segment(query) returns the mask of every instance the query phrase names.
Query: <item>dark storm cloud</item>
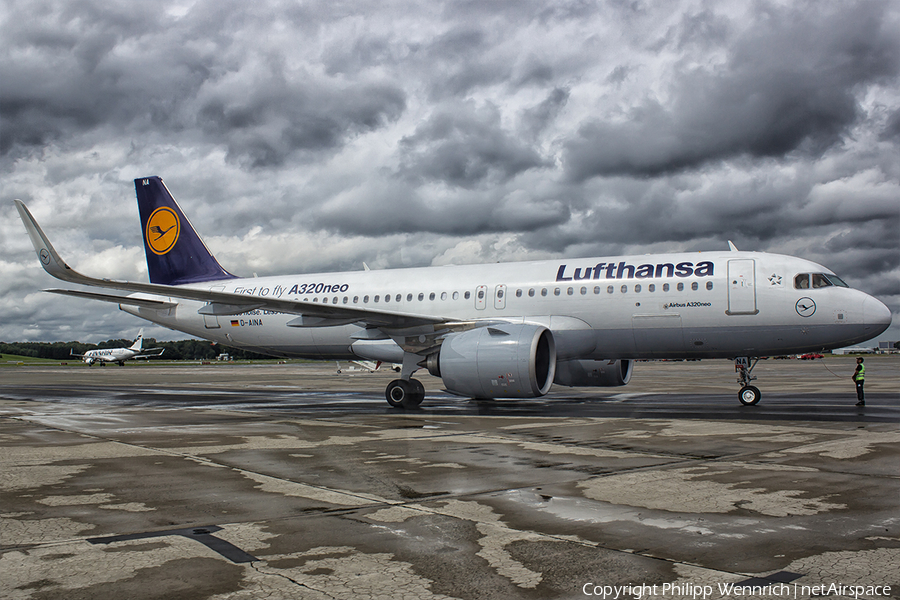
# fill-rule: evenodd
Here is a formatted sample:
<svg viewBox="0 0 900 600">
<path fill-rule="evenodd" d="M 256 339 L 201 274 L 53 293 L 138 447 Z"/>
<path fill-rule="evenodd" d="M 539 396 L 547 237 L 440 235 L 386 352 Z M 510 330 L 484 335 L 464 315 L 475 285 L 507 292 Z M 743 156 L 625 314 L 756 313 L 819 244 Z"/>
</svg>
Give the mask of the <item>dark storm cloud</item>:
<svg viewBox="0 0 900 600">
<path fill-rule="evenodd" d="M 900 35 L 885 16 L 886 3 L 857 3 L 852 11 L 829 12 L 818 3 L 815 10 L 788 8 L 779 13 L 772 7 L 736 42 L 724 66 L 714 69 L 692 68 L 677 75 L 672 85 L 670 104 L 647 98 L 617 121 L 590 120 L 581 126 L 576 137 L 565 144 L 564 162 L 567 175 L 577 182 L 598 175 L 650 176 L 696 167 L 710 161 L 746 154 L 755 157 L 776 157 L 798 150 L 815 155 L 840 142 L 843 136 L 859 115 L 856 93 L 858 86 L 896 76 L 900 59 Z"/>
<path fill-rule="evenodd" d="M 181 102 L 197 90 L 208 75 L 210 58 L 187 47 L 171 48 L 165 46 L 146 48 L 147 53 L 131 57 L 113 54 L 113 50 L 124 42 L 141 46 L 144 34 L 169 27 L 168 18 L 145 2 L 128 8 L 111 6 L 103 11 L 90 2 L 57 6 L 52 3 L 18 6 L 18 11 L 3 24 L 2 34 L 15 46 L 7 49 L 16 59 L 0 61 L 0 116 L 3 132 L 0 153 L 19 155 L 53 142 L 67 139 L 104 125 L 122 126 L 149 115 L 154 122 L 169 120 Z"/>
<path fill-rule="evenodd" d="M 430 65 L 434 73 L 430 85 L 432 100 L 438 100 L 448 97 L 463 97 L 475 88 L 509 81 L 513 73 L 513 66 L 506 57 L 493 50 L 499 40 L 491 38 L 490 33 L 480 28 L 464 27 L 449 32 L 439 37 L 423 49 L 422 59 Z"/>
<path fill-rule="evenodd" d="M 491 188 L 481 191 L 462 190 L 455 194 L 451 193 L 441 202 L 434 202 L 417 191 L 414 185 L 404 182 L 390 181 L 380 186 L 356 189 L 314 210 L 311 216 L 318 227 L 343 234 L 376 236 L 403 233 L 427 233 L 460 236 L 476 235 L 489 232 L 524 232 L 562 225 L 570 219 L 570 212 L 566 204 L 554 198 L 534 198 L 514 193 L 504 194 L 501 188 Z"/>
<path fill-rule="evenodd" d="M 403 176 L 414 181 L 440 181 L 453 186 L 472 188 L 487 182 L 502 183 L 525 171 L 548 164 L 535 149 L 524 143 L 512 132 L 505 130 L 501 124 L 500 112 L 496 107 L 488 105 L 476 108 L 470 102 L 440 109 L 419 126 L 413 134 L 401 140 L 402 165 L 400 171 Z M 544 123 L 549 118 L 548 114 L 543 117 Z"/>
<path fill-rule="evenodd" d="M 281 165 L 295 151 L 315 151 L 335 148 L 357 133 L 374 130 L 397 118 L 405 107 L 405 94 L 395 86 L 385 83 L 338 84 L 330 81 L 316 81 L 314 77 L 305 78 L 304 82 L 287 82 L 278 73 L 267 77 L 267 86 L 251 90 L 245 95 L 234 94 L 230 86 L 210 94 L 204 100 L 197 117 L 199 126 L 208 137 L 226 145 L 229 159 L 249 167 L 268 167 Z M 307 85 L 311 80 L 316 85 Z"/>
<path fill-rule="evenodd" d="M 677 47 L 683 49 L 691 45 L 696 45 L 709 48 L 725 42 L 731 30 L 731 25 L 725 17 L 717 14 L 711 10 L 707 9 L 695 14 L 686 14 L 682 16 L 680 26 L 674 32 L 677 36 Z"/>
<path fill-rule="evenodd" d="M 41 4 L 26 18 L 23 7 L 19 16 L 29 25 L 19 26 L 18 19 L 9 19 L 3 29 L 16 44 L 17 61 L 0 61 L 0 119 L 3 132 L 0 155 L 22 156 L 35 149 L 101 128 L 114 128 L 117 134 L 141 135 L 149 129 L 178 136 L 177 140 L 225 145 L 230 160 L 249 167 L 277 166 L 294 152 L 336 148 L 356 134 L 376 129 L 396 119 L 405 108 L 405 92 L 389 81 L 374 79 L 350 81 L 289 67 L 281 51 L 245 51 L 231 32 L 249 24 L 270 28 L 272 23 L 257 23 L 260 16 L 236 3 L 227 8 L 199 5 L 185 19 L 176 19 L 141 3 L 127 9 L 85 3 L 56 10 Z"/>
<path fill-rule="evenodd" d="M 729 239 L 745 250 L 784 252 L 821 262 L 862 288 L 900 306 L 897 199 L 900 195 L 900 15 L 894 2 L 768 2 L 529 0 L 376 3 L 212 0 L 9 0 L 0 6 L 0 255 L 0 308 L 9 309 L 0 330 L 20 339 L 54 339 L 69 324 L 92 336 L 91 323 L 112 327 L 137 321 L 101 303 L 80 303 L 35 292 L 58 284 L 41 272 L 9 200 L 18 196 L 28 201 L 75 268 L 103 277 L 145 279 L 132 179 L 160 174 L 220 259 L 234 272 L 272 274 L 358 267 L 362 259 L 380 267 L 726 248 Z M 100 337 L 133 337 L 136 326 Z"/>
<path fill-rule="evenodd" d="M 892 112 L 888 118 L 886 125 L 881 134 L 881 139 L 894 141 L 896 143 L 900 143 L 900 108 L 898 108 Z"/>
<path fill-rule="evenodd" d="M 530 109 L 525 110 L 522 115 L 523 127 L 526 132 L 535 138 L 544 132 L 547 127 L 553 122 L 564 108 L 570 96 L 570 90 L 566 88 L 556 88 L 551 91 L 547 98 L 534 107 Z"/>
</svg>

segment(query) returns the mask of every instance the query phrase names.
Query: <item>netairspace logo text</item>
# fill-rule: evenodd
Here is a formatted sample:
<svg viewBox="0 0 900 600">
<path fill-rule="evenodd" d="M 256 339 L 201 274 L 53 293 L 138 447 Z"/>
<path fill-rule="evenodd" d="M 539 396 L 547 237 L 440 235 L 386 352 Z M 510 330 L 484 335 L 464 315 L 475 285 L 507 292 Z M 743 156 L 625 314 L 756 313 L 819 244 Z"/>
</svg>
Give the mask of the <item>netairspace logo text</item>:
<svg viewBox="0 0 900 600">
<path fill-rule="evenodd" d="M 766 585 L 743 585 L 732 583 L 720 583 L 716 585 L 698 585 L 689 583 L 679 584 L 672 583 L 648 585 L 648 584 L 616 586 L 587 583 L 582 588 L 583 595 L 598 597 L 606 600 L 631 599 L 638 600 L 650 596 L 675 596 L 706 600 L 717 594 L 716 597 L 769 596 L 788 598 L 796 598 L 812 596 L 838 596 L 858 598 L 886 597 L 891 595 L 891 586 L 829 584 L 809 585 L 777 583 Z"/>
</svg>

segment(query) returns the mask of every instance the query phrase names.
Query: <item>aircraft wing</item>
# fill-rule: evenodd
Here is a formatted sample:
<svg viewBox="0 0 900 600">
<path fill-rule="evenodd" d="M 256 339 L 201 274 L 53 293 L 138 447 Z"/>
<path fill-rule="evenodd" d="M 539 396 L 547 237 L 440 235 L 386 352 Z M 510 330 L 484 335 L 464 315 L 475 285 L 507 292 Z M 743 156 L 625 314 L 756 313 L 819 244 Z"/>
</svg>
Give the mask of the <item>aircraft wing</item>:
<svg viewBox="0 0 900 600">
<path fill-rule="evenodd" d="M 165 348 L 152 348 L 141 351 L 141 353 L 136 355 L 132 358 L 136 359 L 140 359 L 161 356 L 164 352 Z"/>
<path fill-rule="evenodd" d="M 132 296 L 123 296 L 75 290 L 55 289 L 44 289 L 45 292 L 104 301 L 120 304 L 130 305 L 160 310 L 177 306 L 177 303 L 145 298 L 140 298 Z"/>
<path fill-rule="evenodd" d="M 44 270 L 55 278 L 75 284 L 149 294 L 166 298 L 180 298 L 210 303 L 201 309 L 201 314 L 220 315 L 235 315 L 258 309 L 300 315 L 289 325 L 300 327 L 332 326 L 341 324 L 360 323 L 375 327 L 385 327 L 395 329 L 408 329 L 423 326 L 431 326 L 448 323 L 447 319 L 428 315 L 374 310 L 230 293 L 199 288 L 93 278 L 75 271 L 61 258 L 23 202 L 15 199 L 16 206 Z M 62 290 L 57 293 L 128 304 L 146 305 L 147 300 L 68 290 Z M 163 306 L 151 304 L 151 308 L 159 308 Z"/>
</svg>

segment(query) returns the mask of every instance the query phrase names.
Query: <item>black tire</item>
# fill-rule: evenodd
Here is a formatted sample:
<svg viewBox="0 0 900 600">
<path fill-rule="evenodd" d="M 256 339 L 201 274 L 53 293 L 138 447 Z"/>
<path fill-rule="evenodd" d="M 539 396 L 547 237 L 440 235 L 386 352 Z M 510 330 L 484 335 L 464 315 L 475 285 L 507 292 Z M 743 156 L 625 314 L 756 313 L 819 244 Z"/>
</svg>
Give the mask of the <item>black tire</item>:
<svg viewBox="0 0 900 600">
<path fill-rule="evenodd" d="M 410 379 L 409 382 L 411 386 L 411 392 L 408 398 L 404 402 L 403 406 L 406 408 L 416 408 L 421 404 L 425 397 L 425 389 L 423 384 L 419 381 L 414 379 Z"/>
<path fill-rule="evenodd" d="M 744 386 L 739 392 L 738 396 L 739 400 L 743 405 L 748 406 L 756 405 L 761 400 L 761 394 L 758 388 L 754 386 Z"/>
<path fill-rule="evenodd" d="M 409 382 L 399 379 L 389 383 L 385 391 L 385 397 L 389 405 L 396 408 L 403 407 L 408 398 L 412 395 L 413 389 Z"/>
</svg>

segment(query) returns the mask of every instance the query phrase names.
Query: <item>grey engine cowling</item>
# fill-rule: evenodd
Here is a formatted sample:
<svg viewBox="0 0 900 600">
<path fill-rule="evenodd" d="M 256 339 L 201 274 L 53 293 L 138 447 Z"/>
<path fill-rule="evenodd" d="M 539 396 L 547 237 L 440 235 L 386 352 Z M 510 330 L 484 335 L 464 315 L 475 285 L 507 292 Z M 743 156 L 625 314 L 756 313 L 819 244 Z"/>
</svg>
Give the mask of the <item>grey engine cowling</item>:
<svg viewBox="0 0 900 600">
<path fill-rule="evenodd" d="M 551 331 L 544 326 L 529 324 L 500 324 L 449 335 L 444 340 L 439 351 L 429 356 L 426 364 L 431 374 L 442 378 L 447 390 L 459 395 L 477 398 L 518 398 L 542 396 L 548 392 L 554 380 L 556 365 L 556 345 Z"/>
</svg>

